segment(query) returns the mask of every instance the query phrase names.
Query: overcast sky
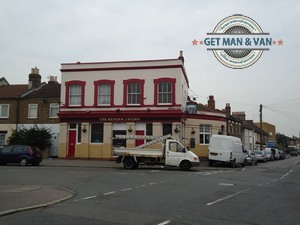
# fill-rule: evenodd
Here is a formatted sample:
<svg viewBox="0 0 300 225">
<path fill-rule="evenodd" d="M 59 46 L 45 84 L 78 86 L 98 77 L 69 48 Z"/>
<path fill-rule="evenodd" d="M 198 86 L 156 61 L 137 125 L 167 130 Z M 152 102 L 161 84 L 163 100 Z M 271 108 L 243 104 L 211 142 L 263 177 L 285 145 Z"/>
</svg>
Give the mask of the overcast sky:
<svg viewBox="0 0 300 225">
<path fill-rule="evenodd" d="M 263 104 L 263 121 L 276 125 L 276 131 L 289 136 L 299 136 L 300 130 L 300 80 L 299 67 L 300 61 L 299 44 L 300 4 L 298 0 L 277 1 L 247 0 L 206 1 L 186 0 L 92 0 L 0 0 L 0 77 L 5 77 L 10 84 L 28 83 L 28 75 L 33 67 L 38 66 L 43 82 L 51 75 L 57 76 L 60 81 L 60 64 L 68 62 L 91 62 L 177 58 L 181 49 L 183 51 L 190 87 L 189 95 L 196 98 L 198 102 L 206 104 L 209 95 L 214 95 L 217 108 L 224 109 L 226 103 L 230 103 L 233 111 L 245 111 L 248 119 L 259 122 L 259 105 Z M 204 46 L 192 45 L 194 39 L 203 40 L 208 32 L 212 32 L 216 25 L 223 19 L 234 14 L 242 14 L 251 18 L 257 22 L 264 32 L 270 33 L 270 37 L 276 40 L 283 39 L 283 46 L 272 46 L 269 51 L 264 51 L 260 59 L 251 67 L 236 70 L 228 68 L 219 63 L 211 51 L 207 51 Z"/>
</svg>

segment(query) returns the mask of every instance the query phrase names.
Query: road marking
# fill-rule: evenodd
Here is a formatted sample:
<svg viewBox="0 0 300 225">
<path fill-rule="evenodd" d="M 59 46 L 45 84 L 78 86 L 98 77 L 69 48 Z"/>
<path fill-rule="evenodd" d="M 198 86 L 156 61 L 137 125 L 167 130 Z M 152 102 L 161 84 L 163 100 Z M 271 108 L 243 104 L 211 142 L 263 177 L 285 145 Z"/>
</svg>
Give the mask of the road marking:
<svg viewBox="0 0 300 225">
<path fill-rule="evenodd" d="M 167 220 L 163 222 L 156 225 L 165 225 L 170 223 L 171 221 L 172 220 Z"/>
<path fill-rule="evenodd" d="M 233 186 L 235 184 L 229 183 L 220 183 L 217 185 L 226 186 Z"/>
<path fill-rule="evenodd" d="M 242 171 L 245 171 L 248 166 L 247 166 L 243 168 Z"/>
<path fill-rule="evenodd" d="M 205 204 L 208 206 L 209 206 L 222 201 L 233 197 L 238 195 L 242 193 L 250 190 L 250 188 L 246 188 L 248 189 L 245 189 L 234 194 L 226 196 L 226 197 L 218 199 L 212 202 Z"/>
<path fill-rule="evenodd" d="M 156 182 L 152 182 L 152 183 L 147 184 L 149 185 L 154 185 L 158 183 Z"/>
<path fill-rule="evenodd" d="M 86 200 L 98 197 L 95 195 L 93 196 L 91 196 L 79 199 L 75 199 L 74 201 L 79 201 Z"/>
<path fill-rule="evenodd" d="M 143 184 L 144 185 L 139 185 L 134 188 L 141 188 L 147 186 Z"/>
<path fill-rule="evenodd" d="M 115 192 L 117 191 L 112 191 L 110 192 L 105 193 L 102 195 L 109 195 L 117 193 Z"/>
<path fill-rule="evenodd" d="M 131 188 L 127 188 L 125 189 L 121 189 L 121 191 L 128 191 L 133 189 Z"/>
</svg>

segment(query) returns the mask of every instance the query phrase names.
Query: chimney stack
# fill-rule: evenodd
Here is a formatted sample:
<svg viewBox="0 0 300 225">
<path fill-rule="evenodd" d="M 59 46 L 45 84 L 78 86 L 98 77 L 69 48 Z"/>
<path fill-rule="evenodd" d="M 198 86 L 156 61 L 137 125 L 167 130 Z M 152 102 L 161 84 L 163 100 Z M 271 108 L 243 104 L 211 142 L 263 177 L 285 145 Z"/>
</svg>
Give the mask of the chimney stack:
<svg viewBox="0 0 300 225">
<path fill-rule="evenodd" d="M 181 49 L 180 53 L 180 57 L 179 55 L 178 59 L 181 59 L 184 64 L 184 62 L 183 51 Z"/>
<path fill-rule="evenodd" d="M 225 112 L 227 117 L 229 117 L 231 114 L 231 110 L 230 103 L 226 103 Z"/>
<path fill-rule="evenodd" d="M 39 75 L 39 70 L 36 66 L 35 68 L 31 68 L 31 74 L 29 74 L 29 79 L 28 88 L 30 89 L 39 87 L 41 84 L 41 75 Z"/>
<path fill-rule="evenodd" d="M 215 111 L 215 103 L 214 96 L 212 95 L 210 95 L 208 101 L 208 108 L 213 111 Z"/>
</svg>

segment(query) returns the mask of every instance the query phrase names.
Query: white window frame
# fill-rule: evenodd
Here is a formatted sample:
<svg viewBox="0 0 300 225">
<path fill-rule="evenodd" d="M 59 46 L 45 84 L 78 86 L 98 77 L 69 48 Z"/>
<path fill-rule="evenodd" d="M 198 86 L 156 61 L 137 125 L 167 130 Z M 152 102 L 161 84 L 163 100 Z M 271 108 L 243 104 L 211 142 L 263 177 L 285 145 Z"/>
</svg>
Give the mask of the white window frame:
<svg viewBox="0 0 300 225">
<path fill-rule="evenodd" d="M 127 105 L 140 105 L 141 103 L 141 95 L 142 85 L 139 83 L 128 83 L 127 88 Z"/>
<path fill-rule="evenodd" d="M 9 111 L 10 105 L 8 104 L 0 104 L 0 118 L 9 118 Z M 7 107 L 6 112 L 5 114 L 5 112 L 3 113 L 5 107 Z"/>
<path fill-rule="evenodd" d="M 111 105 L 111 85 L 109 84 L 99 84 L 98 86 L 98 90 L 97 94 L 98 99 L 97 104 L 99 106 L 107 106 Z M 105 89 L 102 89 L 103 88 Z"/>
<path fill-rule="evenodd" d="M 32 103 L 28 104 L 28 118 L 30 118 L 34 119 L 38 117 L 38 104 L 35 104 Z"/>
<path fill-rule="evenodd" d="M 50 103 L 49 108 L 49 118 L 58 118 L 57 112 L 58 113 L 59 111 L 59 104 L 57 103 Z"/>
<path fill-rule="evenodd" d="M 82 85 L 76 84 L 74 84 L 69 86 L 69 105 L 72 106 L 81 106 L 82 104 Z M 74 92 L 74 88 L 77 88 L 76 92 L 75 90 Z M 73 88 L 73 92 L 72 94 L 72 90 Z"/>
<path fill-rule="evenodd" d="M 211 134 L 212 126 L 208 124 L 200 124 L 199 129 L 199 143 L 203 145 L 208 145 L 211 137 Z M 202 143 L 201 140 L 201 135 L 202 137 Z M 207 141 L 204 140 L 209 140 Z"/>
<path fill-rule="evenodd" d="M 156 85 L 158 85 L 157 89 L 158 91 L 157 96 L 158 100 L 158 104 L 164 105 L 168 104 L 172 104 L 172 83 L 170 82 L 160 82 Z M 170 89 L 170 90 L 167 89 L 171 88 Z"/>
<path fill-rule="evenodd" d="M 0 147 L 6 146 L 5 145 L 5 141 L 7 133 L 5 132 L 0 132 Z"/>
</svg>

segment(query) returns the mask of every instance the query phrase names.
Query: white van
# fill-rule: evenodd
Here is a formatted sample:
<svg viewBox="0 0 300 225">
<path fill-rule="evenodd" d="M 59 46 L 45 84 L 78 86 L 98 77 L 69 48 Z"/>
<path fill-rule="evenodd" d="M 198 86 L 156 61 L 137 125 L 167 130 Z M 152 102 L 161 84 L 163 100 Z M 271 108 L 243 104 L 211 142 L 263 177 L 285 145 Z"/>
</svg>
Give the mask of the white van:
<svg viewBox="0 0 300 225">
<path fill-rule="evenodd" d="M 236 137 L 231 136 L 219 135 L 212 135 L 208 149 L 208 156 L 209 166 L 213 166 L 214 163 L 218 163 L 219 162 L 229 164 L 233 167 L 235 167 L 237 163 L 238 164 L 242 165 L 244 164 L 246 155 L 242 145 L 242 143 L 240 139 Z"/>
</svg>

